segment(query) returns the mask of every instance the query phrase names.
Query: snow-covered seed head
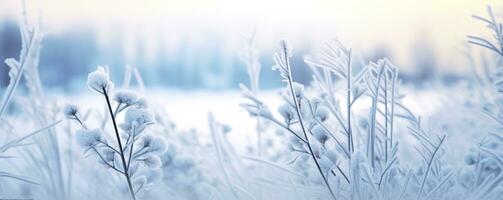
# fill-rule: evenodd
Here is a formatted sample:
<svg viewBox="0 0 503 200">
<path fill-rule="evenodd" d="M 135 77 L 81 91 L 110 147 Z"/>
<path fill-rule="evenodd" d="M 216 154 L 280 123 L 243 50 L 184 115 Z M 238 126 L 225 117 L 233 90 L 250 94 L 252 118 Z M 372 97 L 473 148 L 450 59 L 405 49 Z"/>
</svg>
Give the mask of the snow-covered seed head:
<svg viewBox="0 0 503 200">
<path fill-rule="evenodd" d="M 102 151 L 102 155 L 104 159 L 107 163 L 110 163 L 114 161 L 115 151 L 109 148 L 104 148 Z"/>
<path fill-rule="evenodd" d="M 173 162 L 174 158 L 177 153 L 177 151 L 175 145 L 169 145 L 167 149 L 161 156 L 162 165 L 165 166 L 169 165 Z"/>
<path fill-rule="evenodd" d="M 358 118 L 357 120 L 358 126 L 363 128 L 367 128 L 369 125 L 368 119 L 364 118 Z"/>
<path fill-rule="evenodd" d="M 272 114 L 267 106 L 263 105 L 264 106 L 259 106 L 255 104 L 245 103 L 240 104 L 240 106 L 246 110 L 249 114 L 250 116 L 255 117 L 259 116 L 261 117 L 268 118 L 272 118 Z"/>
<path fill-rule="evenodd" d="M 304 85 L 301 84 L 296 82 L 293 82 L 292 87 L 293 85 L 293 89 L 295 93 L 296 98 L 302 98 L 304 95 Z"/>
<path fill-rule="evenodd" d="M 148 125 L 152 124 L 154 121 L 153 117 L 151 113 L 144 109 L 140 109 L 135 107 L 131 107 L 127 109 L 125 117 L 124 123 L 119 126 L 124 130 L 129 132 L 130 131 L 134 128 L 135 129 L 133 134 L 136 134 L 140 132 Z"/>
<path fill-rule="evenodd" d="M 147 183 L 151 183 L 155 182 L 161 178 L 162 176 L 162 172 L 160 168 L 158 167 L 156 168 L 152 168 L 147 170 L 143 170 L 141 171 L 141 175 L 145 177 L 147 182 Z"/>
<path fill-rule="evenodd" d="M 495 160 L 488 158 L 483 160 L 482 159 L 481 163 L 483 167 L 483 170 L 488 171 L 497 171 L 499 168 L 498 164 Z"/>
<path fill-rule="evenodd" d="M 328 139 L 328 135 L 324 128 L 319 125 L 316 125 L 311 131 L 313 135 L 320 143 L 324 144 Z"/>
<path fill-rule="evenodd" d="M 138 108 L 146 108 L 147 106 L 147 102 L 145 98 L 140 98 L 136 101 L 135 106 Z"/>
<path fill-rule="evenodd" d="M 121 104 L 129 105 L 133 105 L 137 103 L 138 102 L 138 98 L 136 94 L 134 92 L 128 91 L 119 91 L 115 93 L 113 99 L 117 102 Z"/>
<path fill-rule="evenodd" d="M 464 161 L 467 165 L 472 165 L 476 163 L 477 161 L 476 155 L 473 153 L 469 153 L 465 156 Z"/>
<path fill-rule="evenodd" d="M 289 142 L 292 148 L 299 149 L 301 149 L 303 146 L 303 144 L 301 140 L 295 136 L 294 135 L 290 135 L 289 138 Z"/>
<path fill-rule="evenodd" d="M 293 107 L 288 104 L 282 104 L 278 109 L 278 111 L 283 118 L 285 122 L 285 123 L 290 124 L 290 123 L 294 118 L 295 114 L 294 113 Z"/>
<path fill-rule="evenodd" d="M 316 111 L 315 116 L 317 119 L 323 122 L 324 121 L 329 117 L 329 113 L 328 109 L 324 106 L 319 106 Z"/>
<path fill-rule="evenodd" d="M 336 164 L 338 161 L 338 156 L 336 151 L 334 150 L 327 150 L 325 154 L 325 155 L 332 163 Z"/>
<path fill-rule="evenodd" d="M 144 162 L 144 164 L 150 168 L 160 168 L 162 164 L 160 157 L 158 156 L 156 156 L 152 155 L 147 157 L 143 160 Z"/>
<path fill-rule="evenodd" d="M 91 148 L 96 147 L 96 146 L 101 140 L 102 135 L 102 131 L 99 129 L 94 129 L 90 130 L 86 129 L 81 129 L 76 132 L 76 138 L 79 145 L 84 148 Z"/>
<path fill-rule="evenodd" d="M 314 106 L 312 107 L 319 108 L 323 101 L 323 100 L 318 97 L 313 97 L 311 100 L 311 104 Z M 326 94 L 321 94 L 321 96 L 326 96 Z"/>
<path fill-rule="evenodd" d="M 289 43 L 285 40 L 281 40 L 280 43 L 281 51 L 286 52 L 286 54 L 289 58 L 292 54 L 292 49 Z"/>
<path fill-rule="evenodd" d="M 158 154 L 162 154 L 168 149 L 167 146 L 168 146 L 166 141 L 162 138 L 161 137 L 157 137 L 150 135 L 145 135 L 144 137 L 143 135 L 142 142 L 143 148 L 146 148 L 149 153 Z"/>
<path fill-rule="evenodd" d="M 263 117 L 266 118 L 272 118 L 272 114 L 267 106 L 264 106 L 260 108 L 258 114 L 258 115 Z"/>
<path fill-rule="evenodd" d="M 489 113 L 494 113 L 494 110 L 497 110 L 496 106 L 492 104 L 487 103 L 483 105 L 482 108 L 483 110 Z"/>
<path fill-rule="evenodd" d="M 501 145 L 501 144 L 496 141 L 492 141 L 488 142 L 485 144 L 483 146 L 489 149 L 495 150 L 499 148 Z"/>
<path fill-rule="evenodd" d="M 322 158 L 320 157 L 322 156 L 324 152 L 324 149 L 320 142 L 314 141 L 312 141 L 311 143 L 311 147 L 314 155 L 318 158 Z M 309 152 L 309 149 L 307 145 L 307 144 L 303 146 L 305 146 L 305 150 Z"/>
<path fill-rule="evenodd" d="M 75 119 L 79 109 L 77 105 L 71 104 L 67 104 L 63 109 L 63 113 L 66 118 L 69 119 Z"/>
<path fill-rule="evenodd" d="M 102 66 L 98 66 L 97 69 L 89 74 L 88 77 L 87 83 L 89 87 L 99 93 L 104 94 L 104 91 L 109 92 L 113 86 L 113 84 L 110 80 L 109 75 Z"/>
<path fill-rule="evenodd" d="M 136 176 L 132 181 L 134 185 L 146 185 L 147 183 L 147 178 L 144 176 Z M 124 191 L 127 192 L 127 190 Z"/>
</svg>

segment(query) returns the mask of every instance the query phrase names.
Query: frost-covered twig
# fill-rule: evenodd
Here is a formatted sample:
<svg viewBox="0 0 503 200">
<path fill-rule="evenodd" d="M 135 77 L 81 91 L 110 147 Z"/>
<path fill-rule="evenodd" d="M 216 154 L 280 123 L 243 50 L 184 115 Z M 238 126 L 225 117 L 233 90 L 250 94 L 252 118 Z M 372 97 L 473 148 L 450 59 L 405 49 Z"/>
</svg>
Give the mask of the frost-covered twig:
<svg viewBox="0 0 503 200">
<path fill-rule="evenodd" d="M 41 40 L 41 35 L 37 25 L 32 31 L 27 29 L 28 24 L 22 24 L 20 30 L 24 34 L 30 34 L 22 38 L 23 40 L 21 54 L 18 62 L 12 58 L 5 60 L 5 62 L 10 68 L 9 74 L 10 80 L 6 92 L 3 96 L 2 101 L 0 105 L 0 121 L 3 115 L 6 110 L 21 79 L 24 71 L 27 67 L 27 63 L 30 63 L 34 53 L 37 51 L 33 49 L 39 44 Z"/>
<path fill-rule="evenodd" d="M 437 153 L 440 149 L 446 137 L 445 134 L 440 140 L 438 144 L 435 148 L 431 156 L 427 166 L 425 174 L 422 181 L 421 186 L 416 199 L 418 200 L 420 199 L 424 189 L 425 184 L 429 174 L 433 161 L 434 160 Z"/>
<path fill-rule="evenodd" d="M 498 21 L 497 20 L 494 15 L 491 6 L 487 6 L 487 12 L 489 16 L 489 18 L 482 17 L 477 15 L 473 15 L 473 19 L 474 18 L 486 23 L 488 28 L 493 32 L 493 35 L 496 40 L 496 44 L 491 43 L 489 40 L 482 37 L 475 36 L 469 35 L 468 38 L 468 42 L 472 44 L 480 46 L 488 49 L 494 52 L 500 56 L 503 56 L 503 24 Z"/>
<path fill-rule="evenodd" d="M 149 177 L 155 176 L 156 170 L 162 166 L 160 155 L 164 153 L 165 147 L 164 140 L 147 134 L 142 134 L 148 126 L 154 123 L 153 116 L 145 109 L 146 105 L 145 100 L 137 97 L 135 93 L 128 91 L 119 91 L 115 92 L 113 98 L 110 97 L 112 93 L 113 84 L 110 80 L 108 74 L 102 66 L 88 75 L 88 86 L 93 90 L 103 96 L 106 102 L 106 108 L 113 125 L 113 130 L 117 143 L 116 147 L 109 144 L 101 129 L 89 129 L 79 117 L 77 106 L 66 106 L 64 110 L 65 115 L 68 119 L 78 121 L 83 128 L 77 132 L 77 139 L 80 145 L 86 150 L 92 150 L 98 157 L 100 162 L 109 168 L 114 170 L 126 178 L 128 190 L 132 199 L 136 199 L 136 194 L 141 190 L 145 189 L 154 179 Z M 124 118 L 124 123 L 118 124 L 117 119 L 124 109 L 126 112 Z M 116 109 L 114 110 L 111 103 L 116 102 Z M 118 132 L 120 127 L 123 133 Z M 126 142 L 121 141 L 126 137 Z M 119 160 L 115 160 L 117 155 Z"/>
<path fill-rule="evenodd" d="M 290 50 L 286 41 L 282 41 L 281 46 L 281 52 L 275 55 L 276 68 L 280 71 L 281 76 L 283 77 L 283 81 L 287 82 L 289 89 L 290 87 L 291 96 L 295 105 L 295 108 L 298 120 L 309 150 L 309 152 L 321 176 L 331 195 L 333 199 L 336 199 L 335 195 L 327 179 L 322 170 L 314 153 L 307 134 L 306 128 L 303 121 L 300 106 L 299 98 L 301 94 L 297 94 L 294 88 L 294 83 L 292 79 L 292 74 L 290 64 L 289 57 L 291 57 L 291 48 Z"/>
<path fill-rule="evenodd" d="M 124 171 L 124 175 L 126 178 L 129 189 L 129 191 L 133 200 L 137 200 L 136 199 L 135 193 L 132 186 L 131 179 L 129 172 L 128 165 L 126 162 L 125 156 L 123 150 L 122 144 L 119 133 L 118 129 L 113 110 L 112 109 L 109 97 L 108 98 L 107 90 L 106 86 L 102 88 L 102 92 L 105 97 L 109 111 L 111 119 L 112 119 L 113 125 L 117 140 L 120 153 L 120 156 L 122 163 Z"/>
<path fill-rule="evenodd" d="M 223 162 L 223 158 L 220 145 L 217 139 L 217 131 L 218 131 L 216 126 L 214 117 L 212 113 L 208 113 L 208 121 L 215 149 L 217 156 L 219 166 L 221 169 L 224 176 L 224 180 L 225 180 L 227 185 L 236 199 L 240 199 L 239 196 L 235 190 L 234 185 L 231 180 L 225 168 L 225 166 Z"/>
<path fill-rule="evenodd" d="M 37 134 L 47 130 L 48 129 L 52 128 L 62 122 L 62 120 L 59 120 L 57 121 L 39 129 L 32 132 L 22 137 L 11 141 L 1 146 L 0 147 L 0 152 L 4 152 L 10 148 L 17 145 L 23 141 Z"/>
<path fill-rule="evenodd" d="M 323 50 L 319 52 L 317 57 L 306 57 L 304 61 L 313 68 L 313 72 L 318 73 L 318 72 L 314 67 L 321 68 L 326 72 L 328 71 L 345 80 L 346 88 L 346 123 L 344 124 L 342 119 L 335 111 L 334 113 L 342 127 L 343 127 L 346 133 L 347 141 L 347 148 L 351 155 L 354 151 L 354 138 L 352 124 L 352 107 L 354 103 L 363 93 L 355 90 L 356 86 L 361 80 L 361 75 L 365 73 L 365 69 L 360 72 L 357 76 L 353 77 L 352 54 L 352 50 L 345 47 L 342 43 L 337 40 L 332 41 L 334 42 L 326 43 Z M 331 74 L 325 74 L 326 83 L 329 88 L 333 88 L 331 78 Z M 333 96 L 333 89 L 328 90 L 329 95 Z"/>
</svg>

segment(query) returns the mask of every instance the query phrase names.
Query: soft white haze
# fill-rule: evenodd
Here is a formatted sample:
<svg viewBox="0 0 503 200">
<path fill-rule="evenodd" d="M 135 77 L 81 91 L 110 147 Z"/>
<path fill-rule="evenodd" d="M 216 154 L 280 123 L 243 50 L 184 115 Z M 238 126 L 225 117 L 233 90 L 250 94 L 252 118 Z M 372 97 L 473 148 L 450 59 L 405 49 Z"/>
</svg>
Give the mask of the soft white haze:
<svg viewBox="0 0 503 200">
<path fill-rule="evenodd" d="M 472 14 L 485 13 L 485 6 L 491 4 L 497 12 L 503 5 L 503 1 L 447 0 L 443 1 L 431 0 L 415 1 L 411 0 L 363 1 L 322 0 L 314 1 L 284 0 L 275 1 L 261 0 L 252 1 L 244 0 L 215 0 L 211 1 L 197 0 L 146 0 L 142 1 L 120 0 L 32 0 L 29 5 L 31 13 L 41 9 L 45 25 L 50 32 L 72 29 L 78 24 L 90 25 L 96 28 L 104 43 L 118 31 L 130 33 L 132 40 L 139 35 L 148 43 L 146 51 L 163 44 L 175 51 L 182 37 L 190 37 L 189 43 L 205 42 L 203 38 L 212 37 L 220 40 L 223 51 L 231 52 L 240 48 L 240 37 L 251 32 L 254 26 L 258 27 L 258 36 L 259 48 L 269 50 L 274 47 L 279 39 L 288 38 L 294 46 L 312 47 L 330 39 L 337 37 L 350 46 L 366 55 L 372 54 L 375 49 L 385 49 L 397 65 L 406 66 L 411 64 L 413 46 L 423 42 L 431 44 L 440 66 L 451 67 L 447 70 L 464 70 L 465 61 L 462 56 L 466 35 L 484 27 L 471 18 Z M 19 11 L 20 3 L 16 0 L 3 0 L 0 4 L 0 16 L 15 16 Z M 135 48 L 126 46 L 124 50 L 132 54 L 136 53 Z M 422 42 L 418 37 L 428 39 Z M 117 30 L 117 23 L 122 29 Z"/>
</svg>

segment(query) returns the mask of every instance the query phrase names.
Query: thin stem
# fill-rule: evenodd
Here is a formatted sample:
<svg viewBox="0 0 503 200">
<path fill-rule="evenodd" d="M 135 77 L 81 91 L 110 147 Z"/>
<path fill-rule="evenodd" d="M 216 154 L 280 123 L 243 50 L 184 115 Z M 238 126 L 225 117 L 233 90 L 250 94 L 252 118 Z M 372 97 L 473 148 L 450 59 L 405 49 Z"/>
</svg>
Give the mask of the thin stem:
<svg viewBox="0 0 503 200">
<path fill-rule="evenodd" d="M 92 148 L 103 162 L 109 167 L 122 174 L 123 174 L 125 173 L 121 171 L 114 166 L 113 166 L 104 159 L 103 157 L 96 148 L 92 147 Z"/>
<path fill-rule="evenodd" d="M 390 132 L 390 144 L 392 150 L 393 148 L 393 141 L 394 123 L 394 109 L 396 88 L 397 76 L 397 71 L 395 68 L 393 71 L 392 94 L 391 95 L 391 107 Z"/>
<path fill-rule="evenodd" d="M 432 164 L 435 157 L 435 156 L 439 150 L 444 141 L 446 136 L 443 136 L 435 150 L 432 155 L 429 161 L 426 172 L 421 185 L 420 191 L 419 191 L 416 199 L 419 200 L 423 192 L 424 186 L 428 177 L 431 167 Z"/>
<path fill-rule="evenodd" d="M 389 143 L 388 138 L 388 90 L 387 77 L 387 73 L 385 73 L 384 78 L 384 103 L 385 109 L 384 113 L 385 121 L 384 119 L 385 125 L 385 132 L 384 130 L 385 136 L 385 162 L 389 161 L 388 160 L 388 147 Z"/>
<path fill-rule="evenodd" d="M 122 104 L 123 103 L 118 103 L 113 113 L 114 118 L 116 115 L 117 117 L 118 111 L 119 113 L 119 109 Z"/>
<path fill-rule="evenodd" d="M 338 171 L 342 174 L 344 178 L 348 183 L 349 185 L 350 183 L 350 181 L 346 175 L 338 165 L 337 167 Z"/>
<path fill-rule="evenodd" d="M 288 127 L 280 123 L 280 122 L 273 118 L 265 117 L 267 119 L 271 121 L 281 127 L 288 131 L 298 138 L 300 140 L 305 143 L 307 143 L 306 140 L 301 137 L 296 133 Z"/>
<path fill-rule="evenodd" d="M 350 158 L 350 152 L 349 154 L 347 150 L 346 150 L 342 144 L 330 131 L 322 122 L 316 119 L 316 122 L 332 137 L 341 148 L 347 157 Z"/>
<path fill-rule="evenodd" d="M 135 195 L 137 193 L 143 188 L 144 184 L 142 184 L 139 186 L 138 187 L 135 191 Z"/>
<path fill-rule="evenodd" d="M 104 145 L 108 148 L 119 154 L 120 154 L 120 152 L 108 144 L 102 141 L 100 141 L 98 142 Z"/>
<path fill-rule="evenodd" d="M 38 33 L 38 29 L 35 29 L 32 34 L 30 40 L 27 51 L 24 57 L 25 58 L 20 58 L 21 62 L 19 66 L 18 72 L 15 78 L 14 83 L 11 87 L 8 87 L 3 99 L 2 102 L 0 109 L 0 118 L 1 120 L 2 116 L 6 110 L 7 106 L 8 106 L 19 83 L 22 77 L 23 72 L 26 66 L 27 58 L 28 60 L 31 55 L 31 54 L 35 41 L 34 43 L 35 38 Z"/>
<path fill-rule="evenodd" d="M 343 129 L 344 133 L 347 134 L 349 133 L 346 127 L 346 126 L 339 115 L 339 112 L 337 112 L 337 109 L 333 107 L 332 103 L 331 103 L 328 101 L 324 99 L 325 102 L 327 102 L 326 104 L 332 114 L 336 117 L 337 121 Z"/>
<path fill-rule="evenodd" d="M 375 97 L 372 98 L 372 106 L 371 121 L 371 125 L 369 137 L 370 145 L 370 154 L 371 164 L 372 168 L 375 168 L 375 144 L 376 130 L 375 132 L 376 126 L 376 114 L 379 95 L 379 93 L 381 82 L 382 74 L 384 70 L 385 66 L 383 65 L 379 73 L 376 88 Z"/>
<path fill-rule="evenodd" d="M 288 57 L 286 47 L 284 47 L 283 51 L 288 74 L 288 78 L 287 78 L 291 93 L 295 106 L 298 119 L 303 133 L 310 153 L 320 174 L 322 177 L 331 195 L 334 200 L 336 199 L 335 195 L 332 189 L 329 184 L 327 179 L 324 174 L 322 169 L 321 168 L 316 157 L 313 152 L 313 150 L 310 143 L 309 144 L 309 139 L 304 124 L 300 110 L 299 106 L 300 106 L 296 96 L 295 91 L 293 87 L 292 75 Z"/>
<path fill-rule="evenodd" d="M 127 140 L 126 138 L 126 143 L 124 148 L 123 150 L 124 152 L 129 144 L 131 137 L 131 135 L 128 135 Z"/>
<path fill-rule="evenodd" d="M 262 135 L 262 129 L 260 116 L 255 119 L 257 120 L 257 124 L 256 128 L 257 132 L 257 139 L 258 157 L 261 158 L 262 158 L 263 154 Z M 259 178 L 262 178 L 263 171 L 262 168 L 262 164 L 258 164 L 258 174 Z M 263 199 L 262 184 L 260 184 L 259 187 L 259 199 L 261 200 Z"/>
<path fill-rule="evenodd" d="M 103 87 L 103 93 L 106 99 L 106 100 L 110 115 L 111 118 L 113 123 L 114 129 L 118 143 L 120 152 L 120 155 L 124 170 L 124 174 L 127 180 L 128 185 L 132 200 L 136 200 L 135 194 L 134 192 L 130 178 L 129 171 L 127 168 L 126 160 L 124 154 L 117 125 L 114 115 L 109 98 L 105 87 Z"/>
<path fill-rule="evenodd" d="M 28 46 L 27 52 L 24 58 L 19 58 L 21 59 L 21 63 L 20 63 L 17 75 L 14 81 L 14 84 L 7 88 L 7 91 L 2 101 L 2 104 L 0 108 L 0 118 L 1 120 L 2 116 L 6 110 L 18 85 L 21 80 L 21 77 L 23 77 L 23 72 L 25 68 L 27 60 L 31 55 L 31 54 L 33 47 L 36 33 L 36 29 L 32 34 L 29 45 Z"/>
<path fill-rule="evenodd" d="M 388 165 L 383 171 L 381 174 L 380 179 L 378 185 L 379 191 L 381 187 L 381 184 L 386 173 L 390 168 L 391 167 L 393 163 L 397 161 L 397 160 L 396 156 Z"/>
<path fill-rule="evenodd" d="M 132 133 L 131 131 L 132 136 L 131 149 L 130 147 L 129 157 L 127 165 L 127 169 L 129 170 L 131 162 L 131 160 L 133 156 L 132 153 L 133 155 L 133 151 L 135 140 L 135 126 L 132 127 Z"/>
<path fill-rule="evenodd" d="M 86 125 L 83 123 L 77 115 L 78 114 L 75 114 L 73 115 L 75 120 L 80 124 L 82 128 L 87 129 Z"/>
<path fill-rule="evenodd" d="M 225 169 L 225 166 L 223 160 L 223 153 L 220 145 L 217 138 L 217 128 L 214 119 L 213 115 L 210 113 L 208 117 L 209 126 L 216 153 L 219 166 L 222 170 L 226 183 L 231 191 L 232 195 L 236 198 L 234 199 L 240 199 L 239 196 L 235 190 L 230 178 Z"/>
<path fill-rule="evenodd" d="M 351 68 L 351 50 L 349 50 L 348 57 L 347 76 L 347 125 L 348 137 L 347 141 L 348 145 L 348 149 L 350 153 L 354 152 L 354 148 L 352 132 L 351 119 L 351 86 L 351 79 L 352 75 Z M 349 157 L 351 158 L 351 153 Z"/>
</svg>

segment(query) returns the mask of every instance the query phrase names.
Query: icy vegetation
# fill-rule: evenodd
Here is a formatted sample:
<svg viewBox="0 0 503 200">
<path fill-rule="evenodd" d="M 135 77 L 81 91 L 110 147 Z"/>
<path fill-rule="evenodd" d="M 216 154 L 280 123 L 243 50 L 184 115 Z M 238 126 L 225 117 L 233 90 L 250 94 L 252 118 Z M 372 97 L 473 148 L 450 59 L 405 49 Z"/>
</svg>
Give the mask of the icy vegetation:
<svg viewBox="0 0 503 200">
<path fill-rule="evenodd" d="M 4 91 L 0 109 L 0 199 L 223 199 L 313 199 L 392 200 L 411 199 L 419 200 L 436 199 L 500 199 L 503 194 L 503 67 L 503 27 L 489 7 L 487 17 L 473 16 L 488 27 L 493 37 L 468 36 L 467 42 L 492 53 L 491 62 L 486 62 L 484 74 L 474 73 L 472 82 L 450 86 L 438 85 L 440 91 L 453 95 L 449 103 L 436 110 L 431 116 L 417 116 L 406 103 L 407 93 L 414 90 L 404 90 L 397 67 L 386 58 L 374 61 L 357 61 L 352 50 L 337 40 L 327 42 L 323 48 L 304 57 L 313 74 L 311 85 L 297 83 L 292 74 L 291 58 L 297 52 L 285 41 L 281 41 L 273 58 L 275 64 L 272 68 L 285 85 L 278 93 L 282 105 L 276 107 L 270 106 L 263 98 L 259 83 L 261 68 L 253 34 L 247 39 L 242 58 L 247 68 L 249 83 L 241 83 L 242 104 L 229 106 L 239 106 L 251 116 L 245 123 L 255 126 L 254 139 L 245 144 L 234 142 L 229 136 L 240 133 L 240 127 L 230 127 L 208 112 L 205 134 L 191 130 L 179 130 L 160 106 L 149 96 L 137 69 L 129 66 L 120 85 L 113 82 L 107 66 L 98 66 L 81 85 L 95 100 L 83 105 L 77 105 L 73 102 L 59 103 L 47 101 L 38 73 L 38 62 L 42 37 L 40 27 L 31 25 L 24 21 L 20 24 L 22 50 L 18 59 L 11 58 L 4 61 L 9 68 L 10 83 Z M 27 88 L 27 93 L 15 92 L 21 86 Z M 246 152 L 237 151 L 241 146 L 246 146 Z M 472 31 L 481 34 L 485 29 Z"/>
</svg>

